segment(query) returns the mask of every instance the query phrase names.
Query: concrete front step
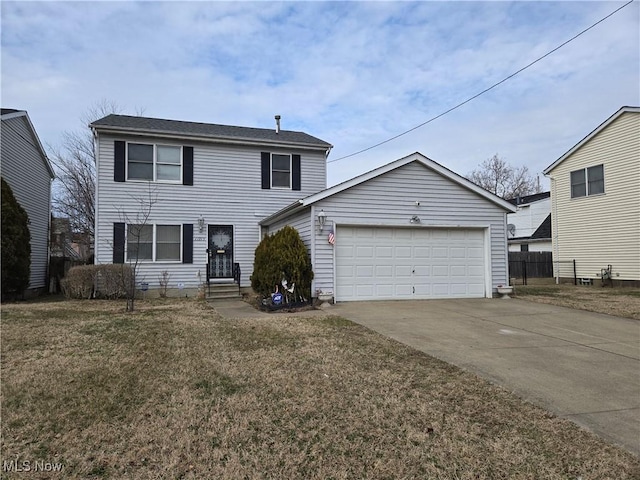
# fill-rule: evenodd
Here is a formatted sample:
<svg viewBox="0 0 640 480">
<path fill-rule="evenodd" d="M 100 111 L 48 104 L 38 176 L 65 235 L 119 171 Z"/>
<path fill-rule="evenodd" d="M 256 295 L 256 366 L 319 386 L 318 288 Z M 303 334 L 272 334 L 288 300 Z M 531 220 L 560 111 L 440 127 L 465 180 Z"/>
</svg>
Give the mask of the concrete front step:
<svg viewBox="0 0 640 480">
<path fill-rule="evenodd" d="M 211 283 L 206 289 L 206 296 L 207 300 L 231 299 L 236 298 L 234 299 L 241 298 L 239 285 L 235 283 Z"/>
</svg>

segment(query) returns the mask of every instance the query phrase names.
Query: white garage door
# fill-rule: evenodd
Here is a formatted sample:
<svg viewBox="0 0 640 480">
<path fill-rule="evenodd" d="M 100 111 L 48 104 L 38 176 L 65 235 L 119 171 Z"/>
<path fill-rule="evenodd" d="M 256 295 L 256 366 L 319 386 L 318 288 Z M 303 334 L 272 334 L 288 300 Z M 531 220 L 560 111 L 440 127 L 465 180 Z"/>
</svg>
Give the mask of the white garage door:
<svg viewBox="0 0 640 480">
<path fill-rule="evenodd" d="M 365 227 L 338 227 L 336 234 L 336 301 L 399 299 L 462 298 L 485 297 L 484 235 L 482 230 L 464 229 L 398 228 Z"/>
</svg>

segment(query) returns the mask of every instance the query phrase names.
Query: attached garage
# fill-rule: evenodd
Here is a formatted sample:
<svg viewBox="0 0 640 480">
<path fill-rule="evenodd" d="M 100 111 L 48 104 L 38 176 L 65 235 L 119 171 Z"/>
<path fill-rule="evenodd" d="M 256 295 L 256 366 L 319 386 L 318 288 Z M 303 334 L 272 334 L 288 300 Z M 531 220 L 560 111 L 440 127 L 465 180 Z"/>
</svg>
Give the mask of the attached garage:
<svg viewBox="0 0 640 480">
<path fill-rule="evenodd" d="M 347 226 L 341 226 L 335 230 L 341 241 L 335 246 L 336 266 L 336 282 L 335 297 L 337 301 L 396 299 L 473 298 L 485 297 L 485 264 L 484 231 L 474 229 Z"/>
<path fill-rule="evenodd" d="M 515 207 L 419 153 L 415 153 L 343 183 L 302 199 L 260 222 L 264 233 L 272 233 L 288 224 L 297 229 L 308 248 L 314 271 L 312 294 L 331 293 L 336 302 L 349 301 L 492 297 L 498 285 L 508 283 L 506 214 L 515 211 Z"/>
</svg>

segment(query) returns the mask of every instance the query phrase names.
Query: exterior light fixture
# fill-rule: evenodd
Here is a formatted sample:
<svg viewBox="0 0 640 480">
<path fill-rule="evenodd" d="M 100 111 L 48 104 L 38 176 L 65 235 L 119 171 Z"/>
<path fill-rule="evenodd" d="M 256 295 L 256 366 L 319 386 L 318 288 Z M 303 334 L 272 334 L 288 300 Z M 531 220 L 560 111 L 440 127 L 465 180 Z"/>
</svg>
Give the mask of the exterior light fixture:
<svg viewBox="0 0 640 480">
<path fill-rule="evenodd" d="M 317 214 L 318 220 L 319 230 L 322 231 L 325 225 L 326 221 L 326 214 L 323 209 Z"/>
<path fill-rule="evenodd" d="M 205 224 L 205 220 L 202 215 L 201 215 L 198 220 L 198 228 L 200 233 L 202 233 L 204 232 Z"/>
<path fill-rule="evenodd" d="M 420 218 L 416 215 L 415 215 L 411 217 L 410 221 L 411 222 L 409 223 L 416 224 L 421 222 Z"/>
</svg>

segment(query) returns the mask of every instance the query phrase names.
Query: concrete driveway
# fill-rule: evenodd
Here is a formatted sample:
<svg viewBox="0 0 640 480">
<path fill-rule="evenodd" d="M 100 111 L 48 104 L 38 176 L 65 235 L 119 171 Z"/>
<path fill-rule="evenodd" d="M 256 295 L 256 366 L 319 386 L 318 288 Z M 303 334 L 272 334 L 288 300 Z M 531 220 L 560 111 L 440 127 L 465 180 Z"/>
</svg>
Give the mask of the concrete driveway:
<svg viewBox="0 0 640 480">
<path fill-rule="evenodd" d="M 569 419 L 640 456 L 640 321 L 512 299 L 470 299 L 460 300 L 353 302 L 334 305 L 332 312 L 445 361 L 473 372 L 562 417 Z"/>
</svg>

